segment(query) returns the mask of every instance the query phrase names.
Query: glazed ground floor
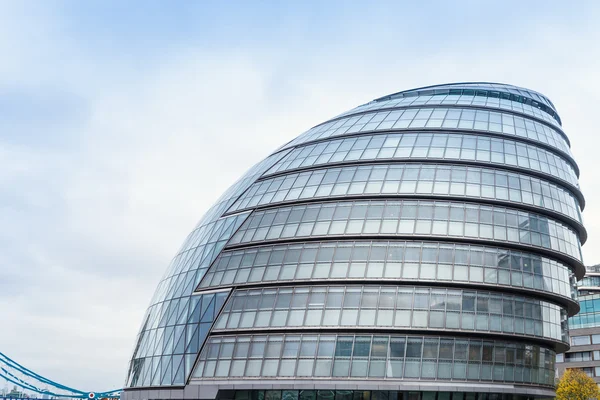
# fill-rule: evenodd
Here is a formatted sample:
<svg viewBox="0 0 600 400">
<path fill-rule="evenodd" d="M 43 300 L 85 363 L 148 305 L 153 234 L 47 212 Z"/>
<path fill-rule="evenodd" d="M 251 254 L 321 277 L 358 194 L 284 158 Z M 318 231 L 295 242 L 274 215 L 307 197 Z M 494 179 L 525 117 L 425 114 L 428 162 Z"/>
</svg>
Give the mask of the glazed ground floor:
<svg viewBox="0 0 600 400">
<path fill-rule="evenodd" d="M 375 382 L 354 382 L 347 384 L 318 382 L 309 384 L 305 383 L 291 382 L 268 383 L 264 382 L 248 383 L 231 382 L 218 384 L 191 384 L 181 388 L 148 388 L 132 390 L 127 390 L 121 394 L 121 400 L 160 400 L 164 399 L 177 400 L 193 399 L 220 400 L 507 400 L 511 399 L 520 400 L 547 399 L 553 398 L 555 394 L 551 388 L 541 388 L 511 385 L 481 384 L 469 385 L 438 382 L 434 384 L 427 382 L 404 384 L 396 383 L 392 385 L 388 382 L 379 385 Z"/>
</svg>

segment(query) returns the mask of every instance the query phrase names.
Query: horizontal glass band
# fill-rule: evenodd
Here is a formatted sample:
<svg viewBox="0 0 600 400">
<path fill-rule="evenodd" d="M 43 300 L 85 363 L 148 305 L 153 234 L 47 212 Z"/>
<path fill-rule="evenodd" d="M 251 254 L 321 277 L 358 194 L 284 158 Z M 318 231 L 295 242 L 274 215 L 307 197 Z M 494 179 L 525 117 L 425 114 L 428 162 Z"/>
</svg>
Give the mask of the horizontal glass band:
<svg viewBox="0 0 600 400">
<path fill-rule="evenodd" d="M 569 343 L 565 309 L 555 304 L 527 297 L 476 290 L 471 290 L 402 286 L 365 286 L 325 286 L 273 288 L 238 290 L 231 296 L 214 326 L 213 331 L 244 329 L 325 328 L 366 328 L 381 329 L 452 330 L 512 334 L 550 339 Z"/>
<path fill-rule="evenodd" d="M 569 325 L 571 329 L 592 328 L 600 326 L 600 294 L 590 294 L 582 295 L 580 294 L 579 302 L 581 309 L 579 313 L 569 319 Z"/>
<path fill-rule="evenodd" d="M 549 210 L 563 215 L 578 222 L 579 228 L 583 229 L 578 202 L 571 192 L 558 185 L 527 175 L 510 172 L 505 170 L 462 165 L 434 164 L 411 164 L 372 165 L 337 167 L 293 173 L 266 179 L 255 183 L 233 204 L 228 212 L 232 212 L 264 205 L 320 198 L 352 196 L 417 196 L 422 195 L 481 199 L 489 201 L 499 201 L 526 205 Z"/>
<path fill-rule="evenodd" d="M 318 237 L 337 236 L 355 237 L 359 236 L 396 235 L 470 238 L 520 244 L 553 250 L 581 261 L 581 252 L 580 243 L 576 233 L 567 226 L 562 223 L 534 213 L 519 211 L 503 207 L 446 201 L 389 200 L 385 201 L 371 200 L 373 201 L 344 201 L 291 206 L 255 211 L 245 222 L 230 240 L 227 246 L 249 243 L 258 243 L 271 240 L 283 240 Z"/>
<path fill-rule="evenodd" d="M 337 335 L 329 334 L 313 335 L 272 334 L 268 335 L 242 335 L 234 337 L 211 336 L 203 349 L 192 378 L 214 379 L 232 377 L 243 379 L 256 379 L 272 377 L 283 377 L 298 379 L 307 379 L 323 377 L 333 377 L 337 379 L 360 378 L 437 380 L 442 381 L 480 381 L 522 383 L 550 386 L 554 384 L 555 351 L 541 346 L 495 341 L 425 336 L 387 335 Z"/>
<path fill-rule="evenodd" d="M 280 282 L 297 282 L 333 280 L 377 280 L 462 283 L 530 289 L 566 297 L 574 297 L 572 273 L 565 264 L 536 254 L 479 245 L 409 241 L 328 241 L 318 242 L 272 245 L 225 251 L 221 253 L 199 285 L 200 290 L 213 287 Z"/>
<path fill-rule="evenodd" d="M 528 89 L 512 85 L 486 82 L 466 82 L 462 83 L 455 83 L 436 85 L 413 89 L 391 94 L 375 100 L 378 101 L 385 98 L 411 96 L 415 95 L 419 96 L 445 90 L 462 91 L 472 90 L 477 92 L 484 91 L 492 95 L 496 94 L 500 96 L 509 95 L 513 95 L 520 101 L 528 102 L 525 100 L 530 99 L 547 106 L 556 112 L 556 109 L 552 102 L 545 96 L 538 92 Z"/>
<path fill-rule="evenodd" d="M 581 286 L 590 287 L 598 287 L 599 291 L 600 289 L 600 276 L 594 275 L 596 276 L 588 276 L 586 275 L 583 279 L 578 282 L 578 286 L 583 287 Z"/>
<path fill-rule="evenodd" d="M 562 130 L 560 118 L 556 112 L 546 105 L 531 101 L 525 98 L 516 95 L 495 93 L 488 90 L 458 89 L 451 89 L 439 89 L 432 91 L 411 94 L 407 94 L 403 96 L 388 96 L 362 105 L 340 115 L 341 116 L 364 110 L 375 110 L 392 107 L 418 105 L 458 105 L 475 106 L 502 110 L 513 111 L 540 119 Z"/>
<path fill-rule="evenodd" d="M 525 388 L 515 390 L 516 393 L 483 393 L 452 391 L 426 391 L 425 387 L 422 391 L 380 390 L 348 390 L 344 389 L 330 390 L 270 390 L 272 389 L 264 390 L 258 389 L 250 390 L 218 391 L 217 400 L 405 400 L 403 399 L 412 400 L 534 400 L 540 397 L 533 395 L 515 394 L 524 392 Z"/>
<path fill-rule="evenodd" d="M 286 145 L 285 148 L 333 137 L 349 135 L 364 132 L 425 129 L 451 131 L 453 130 L 487 132 L 497 135 L 528 139 L 548 146 L 566 155 L 572 159 L 572 155 L 566 139 L 557 130 L 537 121 L 527 118 L 516 116 L 514 114 L 468 108 L 448 107 L 431 107 L 426 107 L 379 111 L 347 116 L 324 123 L 308 130 Z"/>
<path fill-rule="evenodd" d="M 264 174 L 268 175 L 298 168 L 304 168 L 335 163 L 391 160 L 398 161 L 429 160 L 433 161 L 440 160 L 484 163 L 494 166 L 517 168 L 545 175 L 553 179 L 559 179 L 567 183 L 576 190 L 579 190 L 578 178 L 572 166 L 564 159 L 539 147 L 510 140 L 499 139 L 478 135 L 439 133 L 397 133 L 393 134 L 367 135 L 326 141 L 295 148 Z"/>
</svg>

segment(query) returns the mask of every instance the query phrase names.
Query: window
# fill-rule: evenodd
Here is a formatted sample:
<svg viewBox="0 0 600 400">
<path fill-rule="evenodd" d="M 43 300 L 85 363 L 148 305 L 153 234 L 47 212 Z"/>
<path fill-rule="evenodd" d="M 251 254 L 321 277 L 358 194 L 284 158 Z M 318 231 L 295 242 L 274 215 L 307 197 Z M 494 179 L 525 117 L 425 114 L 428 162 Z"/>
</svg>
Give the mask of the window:
<svg viewBox="0 0 600 400">
<path fill-rule="evenodd" d="M 592 352 L 576 352 L 574 353 L 567 353 L 565 356 L 566 361 L 568 362 L 572 362 L 591 361 L 592 359 Z"/>
<path fill-rule="evenodd" d="M 545 337 L 562 340 L 563 330 L 559 322 L 564 319 L 564 310 L 555 304 L 529 298 L 507 294 L 501 297 L 491 292 L 480 290 L 440 289 L 427 289 L 422 287 L 406 286 L 392 289 L 384 286 L 336 286 L 302 286 L 273 289 L 241 289 L 236 291 L 217 321 L 213 331 L 271 327 L 284 328 L 293 327 L 350 326 L 381 327 L 402 326 L 408 328 L 421 329 L 426 327 L 514 333 L 530 336 Z M 269 302 L 271 309 L 259 309 L 264 305 L 254 300 L 274 295 L 276 299 Z"/>
<path fill-rule="evenodd" d="M 451 245 L 416 242 L 389 241 L 381 240 L 371 242 L 355 241 L 349 242 L 331 241 L 298 245 L 278 245 L 261 247 L 256 256 L 257 249 L 233 250 L 222 253 L 205 276 L 199 287 L 204 288 L 236 284 L 240 285 L 260 281 L 265 274 L 278 281 L 305 281 L 317 278 L 322 280 L 347 278 L 354 279 L 368 278 L 375 279 L 405 278 L 444 281 L 459 281 L 530 288 L 559 294 L 566 297 L 573 296 L 569 281 L 570 271 L 564 264 L 536 255 L 514 251 L 501 251 L 497 248 L 471 245 Z M 578 323 L 582 315 L 600 308 L 600 299 L 597 304 L 587 300 L 581 302 L 581 313 L 571 319 L 571 323 Z M 276 294 L 264 292 L 261 298 L 261 310 L 271 309 L 276 300 Z M 316 261 L 317 254 L 327 246 L 336 250 L 327 260 Z M 246 265 L 228 260 L 256 257 L 254 264 Z M 287 255 L 301 251 L 300 258 Z M 284 251 L 285 257 L 274 255 Z M 327 308 L 331 308 L 329 298 L 327 298 Z M 335 301 L 342 301 L 341 293 Z M 261 314 L 261 320 L 267 316 Z"/>
<path fill-rule="evenodd" d="M 414 336 L 376 335 L 342 335 L 323 334 L 319 335 L 245 335 L 234 338 L 211 336 L 208 345 L 200 356 L 193 378 L 219 378 L 223 376 L 250 377 L 296 376 L 300 378 L 323 377 L 375 377 L 392 379 L 415 378 L 435 379 L 440 378 L 480 381 L 481 379 L 540 384 L 547 386 L 554 384 L 554 368 L 548 361 L 554 359 L 555 352 L 538 346 L 509 343 L 502 341 L 467 339 L 459 340 L 429 336 L 425 338 Z M 227 346 L 232 345 L 234 341 L 253 344 L 260 343 L 261 356 L 253 359 L 252 355 L 238 357 L 223 350 Z M 282 357 L 270 357 L 269 347 L 277 343 L 274 353 L 279 353 L 283 344 Z M 208 356 L 210 346 L 216 346 L 217 357 L 211 361 Z M 310 349 L 304 350 L 306 342 L 310 343 Z M 513 372 L 517 368 L 521 371 L 519 375 Z M 245 364 L 245 375 L 241 374 Z"/>
<path fill-rule="evenodd" d="M 590 345 L 591 343 L 590 336 L 586 335 L 587 336 L 575 336 L 571 337 L 571 344 L 574 346 L 586 345 Z"/>
<path fill-rule="evenodd" d="M 587 375 L 591 377 L 594 377 L 594 369 L 596 368 L 590 367 L 585 367 L 580 369 Z"/>
<path fill-rule="evenodd" d="M 368 201 L 342 201 L 335 203 L 304 205 L 297 205 L 264 211 L 256 211 L 251 218 L 243 224 L 230 241 L 229 245 L 264 241 L 267 231 L 273 233 L 268 239 L 334 236 L 344 234 L 353 236 L 362 234 L 377 235 L 387 235 L 391 233 L 470 237 L 522 243 L 528 245 L 556 250 L 576 258 L 580 258 L 580 241 L 573 229 L 559 221 L 537 214 L 497 206 L 491 207 L 481 205 L 477 206 L 456 201 L 402 200 L 372 200 Z M 335 216 L 320 221 L 317 217 L 319 209 L 331 207 L 352 209 L 349 217 L 341 218 Z M 433 214 L 433 207 L 449 209 L 455 208 L 464 211 L 463 219 L 448 225 L 446 216 L 442 217 L 437 212 Z M 400 217 L 392 219 L 393 227 L 381 224 L 381 212 L 387 206 L 402 207 Z M 291 221 L 287 216 L 296 212 L 303 214 L 299 221 Z M 444 223 L 438 226 L 441 230 L 432 231 L 434 218 L 438 218 Z M 285 215 L 280 222 L 271 218 L 275 213 Z M 331 228 L 321 229 L 315 224 L 332 224 Z M 412 258 L 412 254 L 406 253 L 405 261 L 419 261 Z M 495 214 L 493 225 L 484 223 Z M 260 221 L 256 227 L 254 221 Z M 379 216 L 373 217 L 373 212 Z"/>
<path fill-rule="evenodd" d="M 433 141 L 430 133 L 397 133 L 385 135 L 385 142 L 381 142 L 382 136 L 365 135 L 360 138 L 346 138 L 328 143 L 342 143 L 343 145 L 336 149 L 328 148 L 327 143 L 307 144 L 291 151 L 288 156 L 273 166 L 267 175 L 292 169 L 297 167 L 327 164 L 332 162 L 381 159 L 399 159 L 417 157 L 426 157 L 432 159 L 457 159 L 487 161 L 493 164 L 517 165 L 522 168 L 540 171 L 548 175 L 552 174 L 577 186 L 577 177 L 573 168 L 564 158 L 534 145 L 517 144 L 514 140 L 490 139 L 481 135 L 473 135 L 453 134 L 437 132 Z M 269 187 L 269 181 L 248 192 L 252 195 L 258 194 L 259 199 L 267 190 L 276 190 Z M 302 196 L 295 183 L 290 199 Z M 256 203 L 258 199 L 242 198 L 243 206 Z M 364 142 L 369 142 L 379 149 L 364 150 Z M 570 147 L 562 140 L 562 149 L 568 153 Z M 313 183 L 307 178 L 302 178 L 303 185 L 308 182 Z M 320 180 L 323 172 L 318 172 Z M 348 147 L 354 147 L 349 153 Z M 451 127 L 445 122 L 444 127 Z M 338 183 L 342 180 L 341 174 Z"/>
</svg>

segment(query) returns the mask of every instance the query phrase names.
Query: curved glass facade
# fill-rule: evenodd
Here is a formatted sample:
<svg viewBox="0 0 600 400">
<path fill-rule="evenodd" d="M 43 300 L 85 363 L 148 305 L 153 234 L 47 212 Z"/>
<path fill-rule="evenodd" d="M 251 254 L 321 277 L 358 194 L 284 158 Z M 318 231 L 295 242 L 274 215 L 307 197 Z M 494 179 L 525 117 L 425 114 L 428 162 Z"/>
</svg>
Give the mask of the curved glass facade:
<svg viewBox="0 0 600 400">
<path fill-rule="evenodd" d="M 549 146 L 571 157 L 569 146 L 564 136 L 560 134 L 557 130 L 542 123 L 507 113 L 463 108 L 430 107 L 426 108 L 421 107 L 390 111 L 372 112 L 336 119 L 311 129 L 293 141 L 288 146 L 301 144 L 336 136 L 348 135 L 363 132 L 398 130 L 413 130 L 442 128 L 446 130 L 475 131 L 481 131 L 500 136 L 515 136 Z"/>
<path fill-rule="evenodd" d="M 418 97 L 449 91 L 456 93 L 472 93 L 489 97 L 496 97 L 504 99 L 510 98 L 521 103 L 530 105 L 543 110 L 555 116 L 558 121 L 560 122 L 556 109 L 552 102 L 545 96 L 533 90 L 519 87 L 512 85 L 487 82 L 468 82 L 464 83 L 454 83 L 430 86 L 404 91 L 382 97 L 373 101 L 380 101 L 384 99 L 419 96 Z"/>
<path fill-rule="evenodd" d="M 551 350 L 535 345 L 514 344 L 502 341 L 490 341 L 475 339 L 458 339 L 445 337 L 382 335 L 272 335 L 241 335 L 233 337 L 212 336 L 203 350 L 193 377 L 209 379 L 231 377 L 251 379 L 274 377 L 331 377 L 346 379 L 384 378 L 394 380 L 405 379 L 489 382 L 505 382 L 550 385 L 554 382 L 555 353 Z"/>
<path fill-rule="evenodd" d="M 540 337 L 568 342 L 567 332 L 560 326 L 566 322 L 566 314 L 560 306 L 544 301 L 518 296 L 483 291 L 403 286 L 399 288 L 384 286 L 310 286 L 240 290 L 235 292 L 213 327 L 213 331 L 254 329 L 293 329 L 312 327 L 354 329 L 360 328 L 383 329 L 398 327 L 405 329 L 455 330 L 500 333 Z"/>
<path fill-rule="evenodd" d="M 440 237 L 467 238 L 477 241 L 507 242 L 527 246 L 544 248 L 581 261 L 581 251 L 579 237 L 572 229 L 562 223 L 538 214 L 502 207 L 459 202 L 418 200 L 372 200 L 370 201 L 344 201 L 282 207 L 256 211 L 252 214 L 229 241 L 229 245 L 240 245 L 257 242 L 287 240 L 299 238 L 385 236 Z"/>
<path fill-rule="evenodd" d="M 140 330 L 129 368 L 124 400 L 210 398 L 249 400 L 376 399 L 540 398 L 553 396 L 555 354 L 569 348 L 567 319 L 578 311 L 573 282 L 584 274 L 580 248 L 587 235 L 580 215 L 585 203 L 578 184 L 578 169 L 554 105 L 540 93 L 510 85 L 489 83 L 457 83 L 416 89 L 385 96 L 342 114 L 307 131 L 259 163 L 225 193 L 189 235 L 158 286 Z"/>
<path fill-rule="evenodd" d="M 549 258 L 530 253 L 478 245 L 411 241 L 364 241 L 328 241 L 262 246 L 222 252 L 200 284 L 200 288 L 215 288 L 234 285 L 245 286 L 278 282 L 304 282 L 316 280 L 375 281 L 437 282 L 457 286 L 471 285 L 495 287 L 501 285 L 516 290 L 523 288 L 529 291 L 538 291 L 543 294 L 574 298 L 573 286 L 570 280 L 571 272 L 567 265 Z"/>
<path fill-rule="evenodd" d="M 539 147 L 511 140 L 492 138 L 482 135 L 475 135 L 440 133 L 408 133 L 403 134 L 369 135 L 321 142 L 298 147 L 269 170 L 268 174 L 301 168 L 307 168 L 319 165 L 338 163 L 350 163 L 379 161 L 410 162 L 434 160 L 432 161 L 462 162 L 475 165 L 479 164 L 492 165 L 500 168 L 522 170 L 523 172 L 543 175 L 550 179 L 558 179 L 567 183 L 571 190 L 580 195 L 577 175 L 572 165 L 558 155 Z"/>
<path fill-rule="evenodd" d="M 408 197 L 428 196 L 485 199 L 511 204 L 515 202 L 528 206 L 561 214 L 574 220 L 579 228 L 583 228 L 578 201 L 570 192 L 553 183 L 523 174 L 510 172 L 498 169 L 484 168 L 462 165 L 440 164 L 410 164 L 408 165 L 371 165 L 328 168 L 288 174 L 262 180 L 256 183 L 230 208 L 230 212 L 270 204 L 324 198 L 347 197 L 351 196 L 370 197 L 397 195 Z"/>
<path fill-rule="evenodd" d="M 562 132 L 562 128 L 555 112 L 548 108 L 539 108 L 530 104 L 520 102 L 514 97 L 509 96 L 503 97 L 492 97 L 490 91 L 480 91 L 476 92 L 462 89 L 457 91 L 451 90 L 440 90 L 436 93 L 431 95 L 411 96 L 402 97 L 386 100 L 375 101 L 358 107 L 342 114 L 339 117 L 355 113 L 392 108 L 414 106 L 449 105 L 483 107 L 492 110 L 496 109 L 509 111 L 529 116 L 535 118 L 552 125 Z"/>
</svg>

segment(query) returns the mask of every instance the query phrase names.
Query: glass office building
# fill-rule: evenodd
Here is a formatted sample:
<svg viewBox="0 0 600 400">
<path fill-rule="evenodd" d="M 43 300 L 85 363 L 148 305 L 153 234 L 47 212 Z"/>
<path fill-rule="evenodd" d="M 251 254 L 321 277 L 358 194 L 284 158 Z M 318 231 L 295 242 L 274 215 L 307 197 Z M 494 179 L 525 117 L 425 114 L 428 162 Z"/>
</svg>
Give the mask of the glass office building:
<svg viewBox="0 0 600 400">
<path fill-rule="evenodd" d="M 588 268 L 585 277 L 578 284 L 578 299 L 580 306 L 580 312 L 569 319 L 568 323 L 570 331 L 571 348 L 564 354 L 557 354 L 557 375 L 561 377 L 566 369 L 576 368 L 582 370 L 600 384 L 600 264 Z"/>
<path fill-rule="evenodd" d="M 567 319 L 580 309 L 574 298 L 574 282 L 585 274 L 580 247 L 587 237 L 580 215 L 585 203 L 578 184 L 578 170 L 556 109 L 548 98 L 531 90 L 495 83 L 457 83 L 415 89 L 384 96 L 319 124 L 283 146 L 255 166 L 217 201 L 187 238 L 161 280 L 142 323 L 130 365 L 123 399 L 351 400 L 544 398 L 554 396 L 555 356 L 569 348 Z"/>
</svg>

